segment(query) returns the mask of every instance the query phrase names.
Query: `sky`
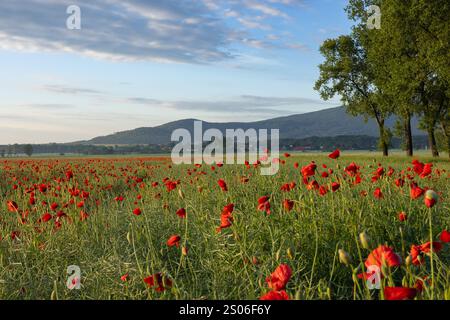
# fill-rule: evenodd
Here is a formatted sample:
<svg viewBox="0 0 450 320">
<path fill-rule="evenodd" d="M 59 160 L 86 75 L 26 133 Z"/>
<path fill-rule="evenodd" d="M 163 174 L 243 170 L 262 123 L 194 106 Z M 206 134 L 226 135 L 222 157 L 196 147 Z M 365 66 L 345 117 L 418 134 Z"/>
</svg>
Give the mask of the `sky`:
<svg viewBox="0 0 450 320">
<path fill-rule="evenodd" d="M 323 60 L 318 50 L 323 41 L 349 32 L 350 24 L 344 11 L 347 0 L 88 0 L 0 0 L 0 144 L 66 142 L 77 141 L 140 127 L 154 126 L 181 119 L 192 118 L 215 122 L 240 121 L 246 122 L 320 110 L 340 105 L 338 98 L 323 102 L 313 86 L 319 75 L 318 66 Z M 81 29 L 68 29 L 66 23 L 70 15 L 66 10 L 71 4 L 80 7 Z"/>
</svg>

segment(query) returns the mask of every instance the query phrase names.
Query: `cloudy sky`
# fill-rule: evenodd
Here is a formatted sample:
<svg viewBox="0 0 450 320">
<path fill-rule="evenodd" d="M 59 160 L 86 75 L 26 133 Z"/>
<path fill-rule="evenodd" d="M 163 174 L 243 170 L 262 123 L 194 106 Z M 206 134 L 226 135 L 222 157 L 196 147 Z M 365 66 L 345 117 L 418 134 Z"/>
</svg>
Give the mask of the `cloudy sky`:
<svg viewBox="0 0 450 320">
<path fill-rule="evenodd" d="M 195 118 L 210 121 L 252 121 L 329 108 L 339 105 L 338 100 L 324 102 L 312 88 L 318 76 L 317 65 L 323 61 L 317 49 L 323 40 L 348 32 L 350 26 L 343 10 L 347 0 L 77 0 L 0 0 L 0 144 L 27 143 L 66 142 L 90 138 L 132 128 L 157 125 L 178 119 Z M 67 9 L 72 4 L 81 8 L 81 30 L 71 30 L 66 27 Z"/>
</svg>

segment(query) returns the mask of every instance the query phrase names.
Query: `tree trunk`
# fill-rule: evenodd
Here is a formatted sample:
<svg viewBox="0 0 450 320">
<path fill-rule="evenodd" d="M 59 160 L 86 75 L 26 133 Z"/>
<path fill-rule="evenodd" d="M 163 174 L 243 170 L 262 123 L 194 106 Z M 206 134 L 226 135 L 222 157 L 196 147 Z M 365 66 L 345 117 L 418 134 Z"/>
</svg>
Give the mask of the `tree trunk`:
<svg viewBox="0 0 450 320">
<path fill-rule="evenodd" d="M 447 150 L 448 156 L 450 159 L 450 127 L 447 125 L 445 120 L 444 119 L 441 123 L 442 129 L 445 137 L 447 141 Z"/>
<path fill-rule="evenodd" d="M 383 123 L 379 123 L 380 141 L 380 146 L 383 153 L 383 156 L 387 156 L 389 155 L 388 148 L 389 147 L 388 142 L 386 139 L 386 134 L 384 125 L 384 121 Z"/>
<path fill-rule="evenodd" d="M 405 117 L 404 121 L 404 125 L 405 141 L 406 154 L 408 157 L 412 157 L 413 155 L 413 143 L 412 139 L 411 120 L 411 115 L 409 114 Z"/>
<path fill-rule="evenodd" d="M 428 128 L 428 138 L 429 146 L 431 150 L 433 158 L 434 157 L 439 157 L 439 152 L 437 146 L 435 134 L 435 130 L 434 126 L 430 128 Z"/>
</svg>

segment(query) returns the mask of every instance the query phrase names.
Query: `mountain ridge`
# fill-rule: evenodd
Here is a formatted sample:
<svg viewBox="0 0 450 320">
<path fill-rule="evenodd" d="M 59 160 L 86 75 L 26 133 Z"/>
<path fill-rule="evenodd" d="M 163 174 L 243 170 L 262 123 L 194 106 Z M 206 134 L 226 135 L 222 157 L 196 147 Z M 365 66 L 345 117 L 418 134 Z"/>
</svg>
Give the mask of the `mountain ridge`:
<svg viewBox="0 0 450 320">
<path fill-rule="evenodd" d="M 223 132 L 227 129 L 280 129 L 280 139 L 301 139 L 315 136 L 320 137 L 347 135 L 365 135 L 374 137 L 378 137 L 378 127 L 374 119 L 369 119 L 366 123 L 361 115 L 354 117 L 346 112 L 344 107 L 336 107 L 307 113 L 279 117 L 271 119 L 249 122 L 208 122 L 193 118 L 178 120 L 152 127 L 143 127 L 114 133 L 109 135 L 96 137 L 90 140 L 75 142 L 88 145 L 133 145 L 150 144 L 165 145 L 170 144 L 171 134 L 176 129 L 182 128 L 186 129 L 192 133 L 194 121 L 202 121 L 203 131 L 212 128 L 216 128 Z M 412 119 L 413 135 L 423 135 L 426 133 L 418 129 L 418 118 Z M 396 120 L 395 116 L 386 119 L 386 126 L 390 128 L 394 126 Z"/>
</svg>

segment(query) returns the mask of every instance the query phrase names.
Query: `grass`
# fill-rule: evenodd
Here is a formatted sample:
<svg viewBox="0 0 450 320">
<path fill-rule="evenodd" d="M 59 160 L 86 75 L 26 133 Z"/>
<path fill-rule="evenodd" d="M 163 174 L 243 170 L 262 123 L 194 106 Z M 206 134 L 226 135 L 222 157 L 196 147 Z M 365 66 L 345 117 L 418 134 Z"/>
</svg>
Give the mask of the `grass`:
<svg viewBox="0 0 450 320">
<path fill-rule="evenodd" d="M 449 245 L 445 244 L 439 253 L 423 256 L 424 263 L 419 266 L 405 263 L 412 246 L 438 240 L 442 231 L 450 228 L 449 183 L 450 162 L 444 158 L 437 160 L 418 155 L 421 162 L 433 161 L 433 174 L 423 179 L 405 168 L 411 167 L 410 160 L 397 154 L 387 159 L 373 154 L 351 154 L 334 161 L 321 154 L 294 154 L 275 176 L 259 176 L 259 169 L 239 165 L 226 165 L 213 171 L 206 164 L 199 168 L 186 165 L 170 167 L 170 158 L 73 158 L 4 160 L 0 162 L 0 196 L 1 203 L 0 226 L 0 299 L 258 299 L 270 290 L 264 280 L 281 264 L 287 264 L 293 272 L 285 290 L 292 299 L 383 299 L 383 290 L 368 291 L 363 280 L 357 279 L 356 275 L 363 272 L 363 265 L 370 252 L 381 244 L 390 245 L 402 258 L 402 266 L 385 270 L 382 286 L 414 287 L 418 280 L 423 280 L 424 288 L 415 299 L 450 299 Z M 316 179 L 321 186 L 340 181 L 340 189 L 322 196 L 315 190 L 310 190 L 303 184 L 300 169 L 313 160 L 318 164 Z M 423 188 L 428 187 L 440 193 L 438 202 L 431 210 L 424 205 L 423 197 L 411 200 L 407 174 Z M 162 293 L 144 284 L 144 278 L 160 272 L 173 282 Z M 67 290 L 67 266 L 76 265 L 81 269 L 81 290 Z M 235 205 L 232 226 L 218 233 L 223 206 L 231 203 Z M 354 186 L 343 169 L 352 162 L 359 164 L 363 182 Z M 374 183 L 371 178 L 380 161 L 387 172 L 390 165 L 396 172 L 390 177 L 385 174 Z M 263 195 L 270 195 L 271 215 L 257 210 L 258 200 Z M 83 208 L 79 208 L 80 195 L 70 195 L 69 187 L 89 192 Z M 339 262 L 338 249 L 346 250 L 353 262 L 348 266 Z M 370 238 L 370 249 L 363 249 L 358 235 L 364 230 Z M 169 247 L 166 243 L 170 235 L 181 235 L 180 247 Z M 179 182 L 175 190 L 168 192 L 163 182 L 164 177 Z M 298 185 L 290 192 L 279 191 L 282 184 L 294 182 Z M 322 163 L 335 171 L 327 178 L 321 177 Z M 10 200 L 17 204 L 17 212 L 8 212 L 6 203 Z M 291 212 L 283 208 L 284 199 L 295 201 Z M 218 179 L 226 180 L 228 192 L 221 191 L 217 183 Z M 184 219 L 177 216 L 175 211 L 184 207 L 188 213 Z M 401 175 L 407 181 L 401 189 L 394 182 Z M 372 194 L 377 187 L 381 189 L 384 198 L 376 199 Z M 57 211 L 63 211 L 66 216 L 59 219 L 60 227 L 55 226 Z M 53 216 L 49 222 L 39 221 L 47 211 Z M 402 223 L 397 217 L 402 210 L 409 218 Z M 31 188 L 35 194 L 36 205 L 29 204 Z M 39 184 L 46 184 L 49 188 L 45 193 L 39 191 Z M 68 181 L 65 172 L 72 170 L 75 177 Z M 80 220 L 80 210 L 88 213 L 88 219 Z M 136 207 L 143 212 L 138 217 L 132 213 Z M 51 211 L 51 203 L 58 203 L 58 209 Z M 124 202 L 114 201 L 117 196 L 124 196 Z M 247 184 L 241 181 L 241 177 L 249 177 Z M 183 255 L 183 247 L 188 249 L 187 255 Z M 293 168 L 296 161 L 301 168 Z M 127 281 L 120 280 L 127 273 Z"/>
</svg>

